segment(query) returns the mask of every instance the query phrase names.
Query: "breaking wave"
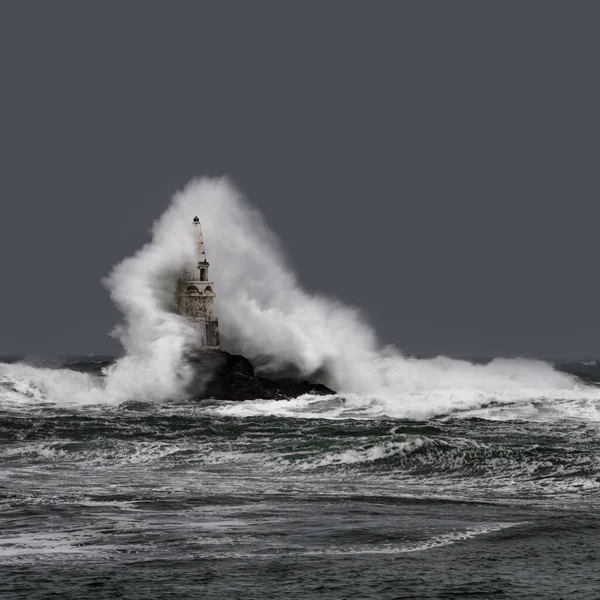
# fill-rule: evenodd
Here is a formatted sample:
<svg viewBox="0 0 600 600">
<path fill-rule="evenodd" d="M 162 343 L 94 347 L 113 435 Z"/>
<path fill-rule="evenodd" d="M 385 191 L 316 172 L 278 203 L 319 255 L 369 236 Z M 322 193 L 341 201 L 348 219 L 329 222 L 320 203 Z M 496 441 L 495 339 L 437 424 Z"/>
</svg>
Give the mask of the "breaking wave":
<svg viewBox="0 0 600 600">
<path fill-rule="evenodd" d="M 232 351 L 244 354 L 257 364 L 263 372 L 276 373 L 291 367 L 304 377 L 315 378 L 344 393 L 383 394 L 466 388 L 487 391 L 530 389 L 572 389 L 577 385 L 572 378 L 556 371 L 548 364 L 533 360 L 495 360 L 485 366 L 443 357 L 427 360 L 406 357 L 393 347 L 382 347 L 374 331 L 358 310 L 318 294 L 312 294 L 303 290 L 281 251 L 279 242 L 260 216 L 228 181 L 200 179 L 192 182 L 174 198 L 163 224 L 172 231 L 167 237 L 181 237 L 188 230 L 191 217 L 197 213 L 201 216 L 217 291 L 216 305 L 225 346 Z"/>
<path fill-rule="evenodd" d="M 195 179 L 174 196 L 168 209 L 152 226 L 152 240 L 132 256 L 118 264 L 104 282 L 124 319 L 115 331 L 126 353 L 100 377 L 66 370 L 44 369 L 22 364 L 0 366 L 0 385 L 16 396 L 70 403 L 120 402 L 133 399 L 156 400 L 184 398 L 192 373 L 183 356 L 193 341 L 193 331 L 184 318 L 173 313 L 174 293 L 177 277 L 194 252 L 190 223 L 195 215 L 200 216 L 216 291 L 216 306 L 224 349 L 247 356 L 264 375 L 293 371 L 302 377 L 319 381 L 339 391 L 351 409 L 360 412 L 361 407 L 369 407 L 369 412 L 420 418 L 453 410 L 470 410 L 494 402 L 509 403 L 532 398 L 600 398 L 598 391 L 540 361 L 520 359 L 496 359 L 485 365 L 447 358 L 420 359 L 404 356 L 398 349 L 380 344 L 375 333 L 359 311 L 324 296 L 304 291 L 286 260 L 278 240 L 260 215 L 227 179 Z M 282 405 L 254 404 L 257 409 L 286 410 Z"/>
</svg>

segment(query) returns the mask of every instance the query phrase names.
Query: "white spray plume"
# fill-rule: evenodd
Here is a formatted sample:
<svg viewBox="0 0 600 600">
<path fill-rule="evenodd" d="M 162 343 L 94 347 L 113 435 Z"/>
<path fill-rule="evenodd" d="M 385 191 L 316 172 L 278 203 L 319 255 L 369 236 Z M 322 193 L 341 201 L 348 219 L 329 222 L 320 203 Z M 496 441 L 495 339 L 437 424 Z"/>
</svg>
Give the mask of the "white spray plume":
<svg viewBox="0 0 600 600">
<path fill-rule="evenodd" d="M 153 329 L 152 338 L 169 353 L 174 349 L 179 352 L 185 344 L 185 324 L 167 311 L 176 275 L 189 251 L 187 241 L 193 216 L 201 218 L 212 278 L 215 282 L 216 308 L 225 349 L 243 354 L 260 365 L 262 371 L 275 372 L 291 365 L 302 376 L 309 377 L 317 374 L 321 381 L 342 392 L 394 395 L 400 393 L 465 388 L 491 392 L 500 390 L 573 388 L 576 384 L 572 378 L 556 371 L 549 365 L 539 361 L 498 359 L 487 365 L 478 365 L 442 357 L 430 360 L 407 358 L 393 348 L 381 348 L 373 331 L 356 310 L 324 297 L 304 292 L 284 258 L 279 243 L 262 218 L 227 179 L 203 179 L 191 181 L 185 189 L 174 196 L 171 206 L 155 225 L 153 242 L 132 259 L 131 269 L 126 269 L 127 260 L 116 269 L 126 280 L 123 294 L 113 291 L 113 297 L 124 310 L 140 302 L 131 298 L 139 287 L 133 280 L 141 275 L 148 287 L 148 303 L 135 310 L 145 318 L 151 316 L 151 322 L 136 326 L 138 314 L 127 317 L 131 330 L 126 339 L 126 347 L 141 347 L 135 340 L 141 330 Z"/>
<path fill-rule="evenodd" d="M 194 344 L 194 330 L 184 318 L 174 312 L 177 280 L 185 266 L 194 260 L 194 248 L 190 218 L 184 225 L 180 207 L 174 202 L 153 225 L 151 242 L 142 247 L 134 256 L 125 259 L 117 265 L 104 281 L 114 302 L 123 313 L 125 322 L 112 333 L 120 339 L 126 354 L 107 371 L 106 386 L 109 397 L 118 400 L 135 398 L 157 400 L 169 398 L 176 399 L 183 397 L 193 376 L 190 365 L 184 360 L 184 353 Z"/>
</svg>

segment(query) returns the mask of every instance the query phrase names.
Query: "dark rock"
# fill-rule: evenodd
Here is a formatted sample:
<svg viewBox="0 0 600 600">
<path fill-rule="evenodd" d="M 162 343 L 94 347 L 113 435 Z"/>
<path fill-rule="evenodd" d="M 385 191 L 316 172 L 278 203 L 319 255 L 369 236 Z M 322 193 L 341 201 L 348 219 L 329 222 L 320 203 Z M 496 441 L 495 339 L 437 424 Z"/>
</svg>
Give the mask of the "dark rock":
<svg viewBox="0 0 600 600">
<path fill-rule="evenodd" d="M 322 384 L 313 384 L 301 379 L 287 377 L 279 379 L 272 379 L 256 376 L 252 365 L 248 359 L 240 355 L 233 355 L 223 351 L 202 351 L 190 356 L 190 361 L 196 371 L 196 377 L 191 392 L 196 399 L 212 398 L 238 401 L 260 399 L 285 399 L 294 398 L 305 394 L 324 395 L 336 393 Z"/>
</svg>

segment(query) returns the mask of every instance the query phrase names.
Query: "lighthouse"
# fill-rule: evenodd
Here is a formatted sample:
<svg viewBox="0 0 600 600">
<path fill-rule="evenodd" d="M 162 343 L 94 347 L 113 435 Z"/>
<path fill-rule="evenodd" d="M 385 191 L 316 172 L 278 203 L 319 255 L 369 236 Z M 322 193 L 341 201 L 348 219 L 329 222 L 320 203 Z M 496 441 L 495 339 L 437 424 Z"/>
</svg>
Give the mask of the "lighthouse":
<svg viewBox="0 0 600 600">
<path fill-rule="evenodd" d="M 187 318 L 193 325 L 198 333 L 198 348 L 205 350 L 218 350 L 220 344 L 218 326 L 218 319 L 213 315 L 214 285 L 209 276 L 209 264 L 207 260 L 205 250 L 200 221 L 196 215 L 193 220 L 192 230 L 195 252 L 195 259 L 193 263 L 187 266 L 178 282 L 177 291 L 177 313 Z"/>
</svg>

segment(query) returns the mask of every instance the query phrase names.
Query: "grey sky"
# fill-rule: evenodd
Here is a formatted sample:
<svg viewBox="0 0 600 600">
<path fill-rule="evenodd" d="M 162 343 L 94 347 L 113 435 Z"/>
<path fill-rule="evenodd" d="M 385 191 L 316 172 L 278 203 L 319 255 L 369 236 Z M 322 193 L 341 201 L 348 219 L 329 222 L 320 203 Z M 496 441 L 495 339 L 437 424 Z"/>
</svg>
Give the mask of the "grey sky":
<svg viewBox="0 0 600 600">
<path fill-rule="evenodd" d="M 195 175 L 228 173 L 277 231 L 304 285 L 363 308 L 383 339 L 413 353 L 562 356 L 600 355 L 598 258 L 600 78 L 599 2 L 535 2 L 60 2 L 4 2 L 0 4 L 0 248 L 3 274 L 0 319 L 0 353 L 116 353 L 119 345 L 106 335 L 120 318 L 99 280 L 148 239 L 148 226 L 165 208 L 172 193 Z"/>
</svg>

